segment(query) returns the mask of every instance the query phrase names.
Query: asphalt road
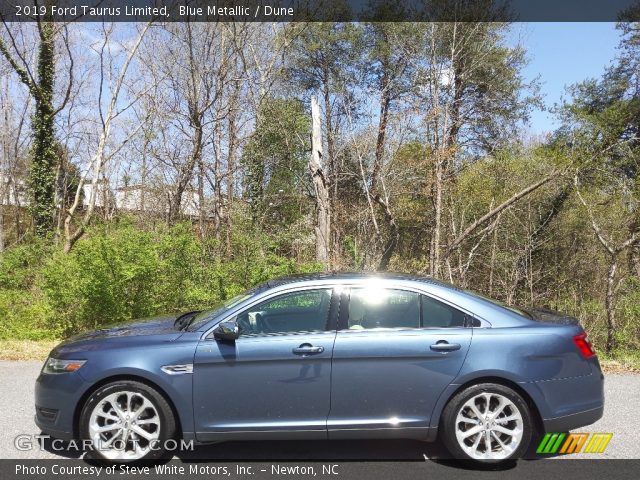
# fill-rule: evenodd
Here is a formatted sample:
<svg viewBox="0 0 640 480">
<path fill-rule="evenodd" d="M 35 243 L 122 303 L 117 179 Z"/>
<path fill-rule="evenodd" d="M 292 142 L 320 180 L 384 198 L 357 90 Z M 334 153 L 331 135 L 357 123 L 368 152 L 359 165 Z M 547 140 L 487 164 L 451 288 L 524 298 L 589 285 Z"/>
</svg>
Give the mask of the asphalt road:
<svg viewBox="0 0 640 480">
<path fill-rule="evenodd" d="M 421 460 L 441 457 L 443 453 L 439 445 L 415 441 L 396 440 L 392 441 L 347 441 L 331 442 L 325 441 L 265 442 L 236 442 L 198 447 L 192 452 L 180 454 L 180 459 L 186 461 L 200 459 L 228 461 L 257 460 L 381 460 Z M 54 451 L 50 444 L 45 444 L 43 448 L 36 442 L 33 450 L 21 451 L 15 447 L 15 438 L 19 435 L 35 435 L 40 433 L 33 422 L 34 411 L 33 398 L 34 383 L 41 367 L 41 362 L 27 361 L 0 361 L 0 459 L 74 458 L 79 455 L 74 451 Z M 612 432 L 613 436 L 605 453 L 597 458 L 640 459 L 640 424 L 638 410 L 640 403 L 640 375 L 616 375 L 607 375 L 605 383 L 606 401 L 604 417 L 595 424 L 579 430 L 585 432 Z M 578 458 L 577 454 L 559 458 Z M 593 459 L 595 455 L 581 455 Z"/>
</svg>

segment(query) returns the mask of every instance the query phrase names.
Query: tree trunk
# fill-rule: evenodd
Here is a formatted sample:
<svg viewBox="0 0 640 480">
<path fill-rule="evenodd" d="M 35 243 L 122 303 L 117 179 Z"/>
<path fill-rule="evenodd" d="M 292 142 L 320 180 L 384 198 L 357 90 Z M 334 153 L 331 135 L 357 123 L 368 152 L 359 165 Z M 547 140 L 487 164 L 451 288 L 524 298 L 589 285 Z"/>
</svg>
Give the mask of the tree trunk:
<svg viewBox="0 0 640 480">
<path fill-rule="evenodd" d="M 494 229 L 491 250 L 490 262 L 489 281 L 489 286 L 488 288 L 489 296 L 493 296 L 494 280 L 494 275 L 496 258 L 497 242 L 497 236 L 498 228 Z"/>
<path fill-rule="evenodd" d="M 33 202 L 30 208 L 33 218 L 36 234 L 41 237 L 46 237 L 53 231 L 54 221 L 55 170 L 56 162 L 54 115 L 53 98 L 55 71 L 55 28 L 53 22 L 45 21 L 40 24 L 40 43 L 38 53 L 37 78 L 37 85 L 32 93 L 35 97 L 35 109 L 32 120 L 32 125 L 34 141 L 32 153 L 32 161 L 29 173 L 29 184 Z"/>
<path fill-rule="evenodd" d="M 630 274 L 635 277 L 640 279 L 640 238 L 638 238 L 633 240 L 630 244 L 630 248 L 628 256 L 628 265 Z M 629 227 L 629 232 L 631 237 L 635 237 L 640 229 L 640 218 L 634 218 Z"/>
<path fill-rule="evenodd" d="M 607 338 L 605 347 L 606 353 L 610 353 L 616 348 L 616 334 L 617 328 L 615 316 L 615 282 L 617 267 L 617 255 L 613 255 L 612 254 L 607 276 L 607 287 L 605 303 L 607 318 Z"/>
<path fill-rule="evenodd" d="M 326 269 L 329 269 L 330 221 L 330 209 L 329 188 L 323 171 L 321 162 L 322 158 L 322 143 L 320 123 L 320 113 L 317 99 L 314 95 L 311 102 L 312 116 L 312 152 L 308 166 L 313 180 L 316 197 L 316 213 L 317 217 L 315 230 L 316 236 L 316 260 L 325 264 Z"/>
<path fill-rule="evenodd" d="M 325 168 L 323 176 L 327 186 L 328 202 L 328 209 L 332 212 L 337 212 L 338 185 L 338 172 L 333 121 L 333 111 L 331 103 L 330 74 L 328 69 L 325 64 L 323 72 L 324 79 L 323 84 L 323 96 L 325 111 L 325 122 L 327 146 L 327 161 L 324 162 Z M 333 251 L 334 258 L 339 254 L 339 236 L 337 231 L 338 221 L 328 224 L 328 241 L 327 252 Z"/>
<path fill-rule="evenodd" d="M 377 191 L 378 176 L 379 177 L 383 159 L 387 124 L 388 124 L 388 116 L 390 101 L 390 95 L 387 76 L 386 66 L 385 64 L 381 82 L 380 112 L 377 136 L 376 142 L 375 157 L 371 179 L 371 191 L 375 194 Z"/>
<path fill-rule="evenodd" d="M 221 237 L 221 229 L 223 216 L 222 207 L 222 198 L 223 200 L 222 189 L 221 158 L 222 154 L 222 129 L 219 121 L 215 128 L 215 157 L 213 171 L 215 187 L 213 194 L 214 199 L 213 204 L 214 228 L 216 240 L 219 242 Z"/>
<path fill-rule="evenodd" d="M 378 270 L 383 271 L 387 270 L 391 259 L 399 242 L 400 237 L 399 228 L 387 204 L 381 199 L 379 195 L 376 195 L 375 200 L 383 210 L 385 217 L 391 231 L 390 232 L 389 237 L 384 248 L 383 254 L 378 266 Z"/>
<path fill-rule="evenodd" d="M 0 204 L 0 253 L 4 252 L 5 248 L 5 224 L 4 205 Z"/>
<path fill-rule="evenodd" d="M 202 153 L 202 143 L 203 133 L 200 115 L 194 117 L 191 122 L 194 126 L 194 136 L 192 148 L 192 152 L 188 161 L 184 164 L 180 170 L 177 185 L 170 199 L 168 219 L 171 224 L 179 218 L 181 211 L 182 198 L 184 193 L 191 182 L 193 177 L 193 173 L 195 166 L 199 161 Z"/>
<path fill-rule="evenodd" d="M 235 185 L 236 165 L 237 139 L 238 135 L 236 122 L 237 108 L 237 102 L 239 86 L 237 81 L 234 86 L 234 90 L 233 101 L 229 112 L 228 137 L 229 135 L 228 146 L 227 171 L 226 213 L 225 218 L 225 254 L 228 258 L 232 256 L 232 240 L 233 220 L 232 216 L 233 212 L 232 208 L 234 200 Z"/>
<path fill-rule="evenodd" d="M 433 192 L 434 224 L 430 252 L 430 259 L 429 272 L 432 277 L 437 278 L 439 277 L 441 258 L 440 260 L 442 217 L 444 186 L 444 181 L 443 162 L 441 158 L 441 152 L 436 153 L 434 183 L 432 190 Z"/>
<path fill-rule="evenodd" d="M 201 154 L 198 160 L 197 190 L 198 198 L 199 231 L 201 240 L 205 238 L 206 212 L 205 207 L 204 184 L 204 165 Z"/>
</svg>

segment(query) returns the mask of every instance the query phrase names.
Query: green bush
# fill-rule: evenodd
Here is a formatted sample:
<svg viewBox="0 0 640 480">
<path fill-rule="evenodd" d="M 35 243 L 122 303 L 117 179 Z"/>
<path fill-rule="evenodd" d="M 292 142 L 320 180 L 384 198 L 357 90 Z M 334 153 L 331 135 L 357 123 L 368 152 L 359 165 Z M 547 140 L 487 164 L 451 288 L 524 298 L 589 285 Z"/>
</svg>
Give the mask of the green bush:
<svg viewBox="0 0 640 480">
<path fill-rule="evenodd" d="M 38 285 L 42 290 L 56 316 L 53 322 L 67 332 L 107 325 L 133 318 L 151 315 L 161 307 L 162 274 L 163 268 L 152 234 L 127 226 L 123 228 L 93 231 L 87 239 L 79 242 L 69 255 L 58 251 L 44 268 Z"/>
<path fill-rule="evenodd" d="M 191 224 L 182 224 L 172 227 L 161 226 L 151 231 L 141 230 L 125 219 L 111 224 L 94 226 L 68 255 L 50 245 L 38 243 L 12 248 L 1 255 L 0 267 L 0 338 L 27 339 L 54 338 L 158 314 L 205 308 L 235 295 L 267 279 L 283 275 L 318 270 L 319 264 L 300 262 L 275 253 L 282 245 L 264 235 L 248 234 L 239 227 L 232 237 L 232 250 L 236 254 L 229 259 L 221 258 L 216 240 L 202 240 L 193 232 Z"/>
<path fill-rule="evenodd" d="M 29 289 L 33 284 L 40 270 L 54 250 L 53 246 L 38 239 L 32 239 L 27 243 L 21 244 L 7 250 L 0 254 L 0 290 L 22 290 Z"/>
<path fill-rule="evenodd" d="M 36 340 L 58 337 L 61 332 L 56 326 L 50 324 L 51 314 L 48 303 L 41 292 L 33 287 L 37 277 L 45 264 L 54 247 L 37 240 L 31 240 L 30 242 L 7 250 L 0 255 L 0 339 L 21 339 Z"/>
<path fill-rule="evenodd" d="M 0 289 L 0 339 L 42 340 L 60 338 L 62 332 L 60 328 L 51 324 L 50 320 L 53 316 L 47 301 L 39 293 L 28 290 L 16 290 Z"/>
</svg>

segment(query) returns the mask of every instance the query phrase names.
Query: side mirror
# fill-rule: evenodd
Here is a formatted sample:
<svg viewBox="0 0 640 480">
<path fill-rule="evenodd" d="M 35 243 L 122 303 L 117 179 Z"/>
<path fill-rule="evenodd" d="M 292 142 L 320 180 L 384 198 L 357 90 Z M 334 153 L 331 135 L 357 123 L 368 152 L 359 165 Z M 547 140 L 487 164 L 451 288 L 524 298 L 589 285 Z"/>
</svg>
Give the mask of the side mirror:
<svg viewBox="0 0 640 480">
<path fill-rule="evenodd" d="M 234 319 L 232 320 L 224 321 L 217 325 L 213 332 L 215 340 L 233 342 L 239 337 L 240 333 L 238 325 Z"/>
</svg>

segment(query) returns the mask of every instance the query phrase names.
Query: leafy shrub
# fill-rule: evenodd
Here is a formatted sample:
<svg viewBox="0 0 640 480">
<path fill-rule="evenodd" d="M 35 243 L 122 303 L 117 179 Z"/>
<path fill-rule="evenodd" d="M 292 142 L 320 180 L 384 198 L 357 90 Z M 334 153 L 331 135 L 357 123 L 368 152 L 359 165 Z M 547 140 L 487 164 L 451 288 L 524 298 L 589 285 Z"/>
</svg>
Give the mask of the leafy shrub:
<svg viewBox="0 0 640 480">
<path fill-rule="evenodd" d="M 46 338 L 55 338 L 60 335 L 60 330 L 48 323 L 51 316 L 48 303 L 40 291 L 32 288 L 36 278 L 53 250 L 52 246 L 37 240 L 31 240 L 30 242 L 7 250 L 0 255 L 0 339 L 20 338 L 21 339 L 38 340 Z"/>
<path fill-rule="evenodd" d="M 16 290 L 0 289 L 0 339 L 11 339 L 40 340 L 52 338 L 59 338 L 62 332 L 59 328 L 51 324 L 52 313 L 48 304 L 42 296 L 36 292 L 25 290 Z"/>
<path fill-rule="evenodd" d="M 273 252 L 281 248 L 278 240 L 259 234 L 250 234 L 238 227 L 231 239 L 234 256 L 225 260 L 219 255 L 220 247 L 215 239 L 202 240 L 194 234 L 191 224 L 180 224 L 173 227 L 161 226 L 151 231 L 142 230 L 126 220 L 93 227 L 75 246 L 70 254 L 65 254 L 51 245 L 35 243 L 10 249 L 0 256 L 0 338 L 27 339 L 54 338 L 157 314 L 205 308 L 233 296 L 265 280 L 282 275 L 318 270 L 319 264 L 299 262 Z"/>
</svg>

